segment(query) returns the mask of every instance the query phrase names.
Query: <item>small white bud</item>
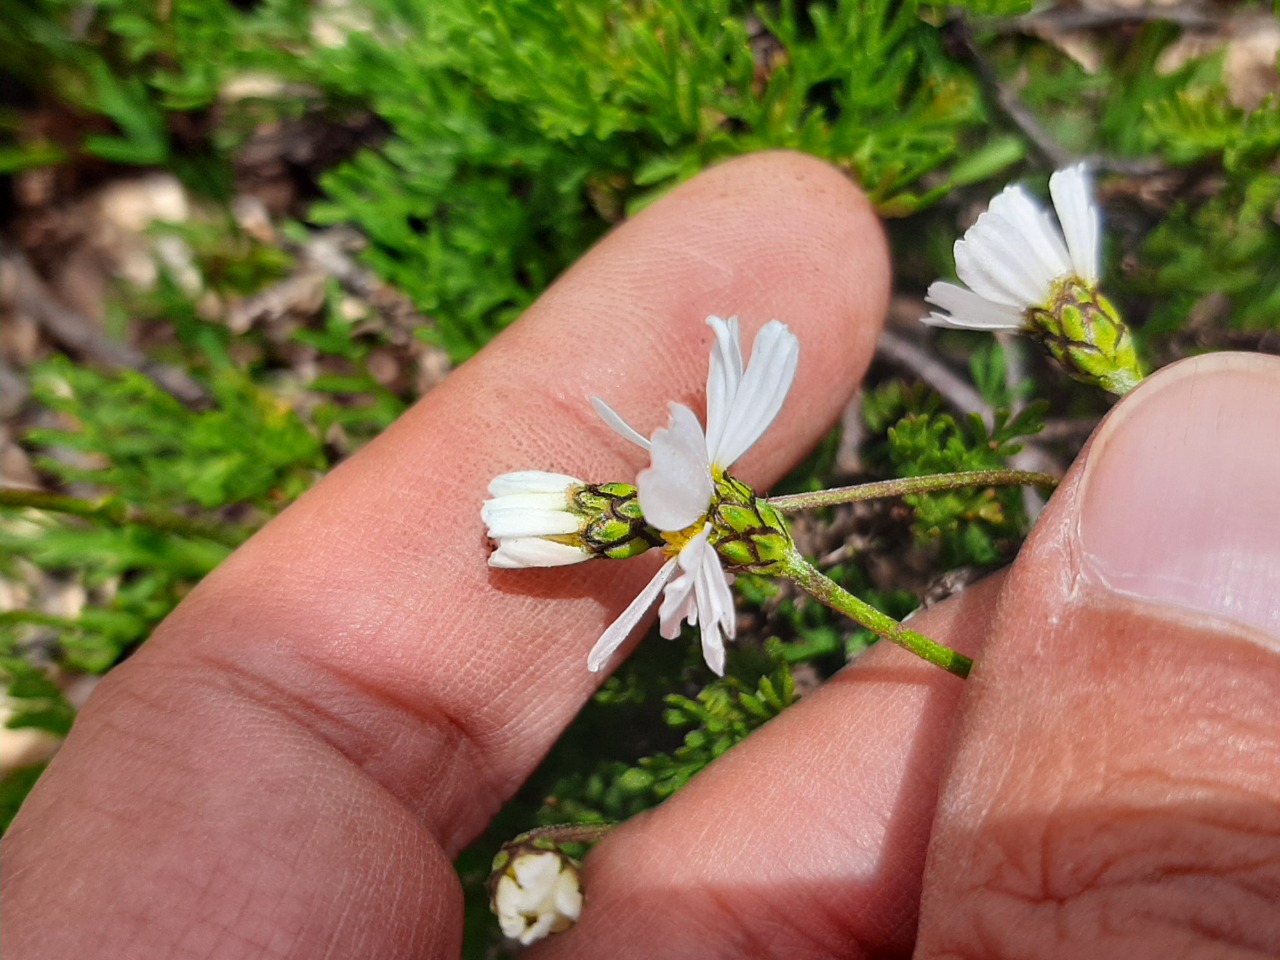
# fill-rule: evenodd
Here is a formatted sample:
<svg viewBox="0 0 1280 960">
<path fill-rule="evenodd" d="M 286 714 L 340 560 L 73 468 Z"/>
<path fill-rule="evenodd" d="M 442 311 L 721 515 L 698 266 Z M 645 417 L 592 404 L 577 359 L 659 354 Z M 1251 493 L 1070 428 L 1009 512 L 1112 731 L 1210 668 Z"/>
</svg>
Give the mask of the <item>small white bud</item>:
<svg viewBox="0 0 1280 960">
<path fill-rule="evenodd" d="M 583 900 L 577 866 L 571 859 L 553 851 L 522 852 L 511 860 L 492 888 L 492 904 L 504 935 L 528 945 L 549 935 L 567 930 L 579 918 Z"/>
</svg>

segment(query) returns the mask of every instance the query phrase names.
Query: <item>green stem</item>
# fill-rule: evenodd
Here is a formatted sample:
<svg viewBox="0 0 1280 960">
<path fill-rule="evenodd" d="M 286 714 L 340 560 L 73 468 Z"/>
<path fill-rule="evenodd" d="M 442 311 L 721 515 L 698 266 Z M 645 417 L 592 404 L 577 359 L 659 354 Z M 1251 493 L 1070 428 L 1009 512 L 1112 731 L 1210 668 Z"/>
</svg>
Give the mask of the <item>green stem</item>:
<svg viewBox="0 0 1280 960">
<path fill-rule="evenodd" d="M 782 512 L 791 512 L 879 498 L 974 487 L 1012 485 L 1056 486 L 1059 480 L 1046 473 L 1012 470 L 982 470 L 903 478 L 818 491 L 765 498 L 770 505 Z"/>
<path fill-rule="evenodd" d="M 237 547 L 247 536 L 246 532 L 211 522 L 188 518 L 175 513 L 138 507 L 110 497 L 92 500 L 39 491 L 13 488 L 0 488 L 0 508 L 28 508 L 80 517 L 85 519 L 117 525 L 136 524 L 169 533 L 206 539 L 231 547 Z"/>
<path fill-rule="evenodd" d="M 610 821 L 604 822 L 569 824 L 561 824 L 538 827 L 525 832 L 502 846 L 506 848 L 522 845 L 548 843 L 557 846 L 564 844 L 573 844 L 592 845 L 598 842 L 618 824 Z"/>
<path fill-rule="evenodd" d="M 961 678 L 966 678 L 972 667 L 971 659 L 905 626 L 847 591 L 821 573 L 796 553 L 783 565 L 778 574 L 791 579 L 812 596 L 831 608 L 847 616 L 878 635 L 903 647 L 925 660 L 943 668 Z"/>
</svg>

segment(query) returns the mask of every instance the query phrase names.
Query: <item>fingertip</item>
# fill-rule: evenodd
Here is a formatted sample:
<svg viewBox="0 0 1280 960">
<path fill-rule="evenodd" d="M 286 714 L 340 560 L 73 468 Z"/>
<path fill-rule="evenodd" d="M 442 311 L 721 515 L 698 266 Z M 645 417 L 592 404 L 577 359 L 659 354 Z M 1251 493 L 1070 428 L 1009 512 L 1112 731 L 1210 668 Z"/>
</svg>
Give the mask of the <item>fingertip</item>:
<svg viewBox="0 0 1280 960">
<path fill-rule="evenodd" d="M 741 317 L 745 347 L 764 323 L 776 318 L 788 324 L 801 340 L 801 380 L 785 406 L 764 454 L 752 453 L 741 469 L 746 479 L 779 472 L 831 424 L 869 364 L 889 296 L 888 250 L 878 218 L 865 195 L 840 171 L 807 155 L 777 151 L 744 156 L 716 166 L 678 187 L 614 231 L 558 281 L 521 320 L 492 344 L 483 357 L 485 379 L 501 386 L 493 398 L 511 410 L 517 391 L 527 405 L 532 391 L 554 386 L 553 401 L 562 420 L 595 435 L 588 397 L 598 395 L 646 436 L 665 421 L 666 401 L 677 400 L 702 411 L 708 351 L 714 337 L 704 323 L 709 315 Z M 554 450 L 574 470 L 588 472 L 622 460 L 637 467 L 644 456 L 609 436 L 601 447 Z"/>
<path fill-rule="evenodd" d="M 1280 723 L 1280 658 L 1273 633 L 1275 548 L 1274 451 L 1254 448 L 1280 411 L 1280 363 L 1260 358 L 1221 357 L 1192 361 L 1161 373 L 1120 403 L 1055 494 L 1008 576 L 990 637 L 971 678 L 930 844 L 920 950 L 928 956 L 992 952 L 1014 956 L 1068 955 L 1095 956 L 1103 930 L 1112 956 L 1146 948 L 1159 954 L 1211 955 L 1223 938 L 1270 953 L 1280 945 L 1280 925 L 1251 889 L 1280 889 L 1280 872 L 1256 865 L 1280 863 Z"/>
<path fill-rule="evenodd" d="M 907 955 L 911 948 L 925 848 L 952 717 L 964 685 L 957 678 L 889 644 L 880 645 L 719 758 L 662 805 L 617 827 L 591 852 L 584 866 L 585 909 L 576 930 L 545 945 L 545 957 L 677 958 Z M 975 653 L 981 646 L 1001 580 L 997 575 L 920 614 L 912 624 L 956 648 Z"/>
</svg>

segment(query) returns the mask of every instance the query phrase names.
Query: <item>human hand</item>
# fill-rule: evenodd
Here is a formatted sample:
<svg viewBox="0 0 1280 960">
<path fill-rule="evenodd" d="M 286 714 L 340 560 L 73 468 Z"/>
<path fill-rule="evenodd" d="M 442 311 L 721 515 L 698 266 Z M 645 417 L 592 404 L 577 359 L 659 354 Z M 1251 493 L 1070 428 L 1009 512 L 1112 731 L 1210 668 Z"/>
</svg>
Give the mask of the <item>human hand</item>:
<svg viewBox="0 0 1280 960">
<path fill-rule="evenodd" d="M 247 544 L 206 580 L 138 653 L 103 682 L 3 844 L 6 957 L 271 956 L 456 956 L 461 934 L 460 892 L 449 862 L 531 770 L 600 679 L 585 669 L 586 650 L 653 572 L 656 560 L 510 573 L 488 569 L 477 506 L 492 475 L 532 464 L 590 478 L 634 476 L 643 455 L 599 425 L 585 398 L 604 393 L 646 433 L 664 419 L 666 400 L 700 401 L 709 313 L 740 313 L 750 328 L 778 316 L 802 339 L 801 375 L 776 425 L 734 472 L 765 489 L 828 428 L 869 360 L 887 292 L 887 260 L 873 212 L 839 174 L 803 156 L 747 157 L 698 177 L 617 231 L 564 277 L 508 332 Z M 1280 889 L 1280 697 L 1277 510 L 1265 440 L 1280 410 L 1280 364 L 1258 358 L 1214 358 L 1161 374 L 1121 407 L 1055 498 L 1012 572 L 915 618 L 914 627 L 982 658 L 966 684 L 891 647 L 878 648 L 704 772 L 670 802 L 616 830 L 586 861 L 587 904 L 579 926 L 542 947 L 548 957 L 862 956 L 925 955 L 1093 956 L 1223 952 L 1212 936 L 1261 951 L 1280 949 L 1280 928 L 1265 899 Z M 1176 603 L 1220 611 L 1223 587 L 1256 631 L 1107 591 L 1102 576 L 1142 593 L 1131 571 L 1176 572 Z"/>
</svg>

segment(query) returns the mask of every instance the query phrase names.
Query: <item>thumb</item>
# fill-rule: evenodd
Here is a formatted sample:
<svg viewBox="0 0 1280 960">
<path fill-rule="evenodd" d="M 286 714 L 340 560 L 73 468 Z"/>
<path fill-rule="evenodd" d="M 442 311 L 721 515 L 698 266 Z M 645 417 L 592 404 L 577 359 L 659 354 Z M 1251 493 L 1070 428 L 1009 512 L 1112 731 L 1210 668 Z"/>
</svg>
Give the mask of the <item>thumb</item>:
<svg viewBox="0 0 1280 960">
<path fill-rule="evenodd" d="M 1268 357 L 1221 354 L 1181 363 L 1152 378 L 1110 416 L 1053 501 L 1005 583 L 992 632 L 971 681 L 950 769 L 945 779 L 926 868 L 918 956 L 1139 958 L 1280 955 L 1280 637 L 1280 361 Z"/>
</svg>

